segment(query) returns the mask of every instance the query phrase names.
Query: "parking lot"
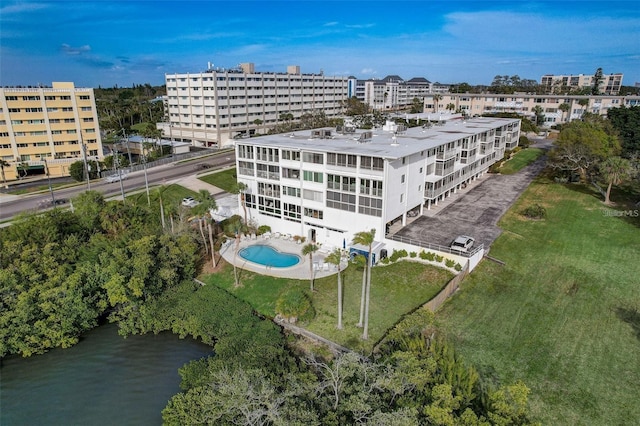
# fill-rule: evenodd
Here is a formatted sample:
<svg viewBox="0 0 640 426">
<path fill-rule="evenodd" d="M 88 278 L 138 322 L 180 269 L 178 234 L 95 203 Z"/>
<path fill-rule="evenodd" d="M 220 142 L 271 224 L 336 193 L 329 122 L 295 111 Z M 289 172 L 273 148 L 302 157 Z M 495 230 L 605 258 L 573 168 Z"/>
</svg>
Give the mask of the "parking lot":
<svg viewBox="0 0 640 426">
<path fill-rule="evenodd" d="M 486 251 L 502 231 L 496 224 L 502 216 L 543 168 L 547 158 L 543 156 L 534 163 L 512 175 L 485 175 L 480 181 L 461 191 L 445 201 L 446 206 L 438 206 L 434 208 L 435 212 L 427 212 L 423 215 L 397 232 L 396 235 L 415 240 L 448 247 L 458 235 L 466 235 L 475 238 L 475 247 L 483 243 Z"/>
</svg>

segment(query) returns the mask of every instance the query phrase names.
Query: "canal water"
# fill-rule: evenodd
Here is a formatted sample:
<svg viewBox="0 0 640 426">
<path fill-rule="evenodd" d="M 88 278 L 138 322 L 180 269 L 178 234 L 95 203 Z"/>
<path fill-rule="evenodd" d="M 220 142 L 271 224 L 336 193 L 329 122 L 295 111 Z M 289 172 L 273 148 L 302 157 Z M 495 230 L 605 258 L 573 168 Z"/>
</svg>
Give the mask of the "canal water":
<svg viewBox="0 0 640 426">
<path fill-rule="evenodd" d="M 160 425 L 162 421 L 161 413 L 171 396 L 179 392 L 180 377 L 177 370 L 188 361 L 198 359 L 212 354 L 212 347 L 190 339 L 181 339 L 170 333 L 153 334 L 123 338 L 117 334 L 117 325 L 107 324 L 88 332 L 78 344 L 71 348 L 53 350 L 45 354 L 26 358 L 10 358 L 3 360 L 0 370 L 0 426 L 40 425 Z"/>
</svg>

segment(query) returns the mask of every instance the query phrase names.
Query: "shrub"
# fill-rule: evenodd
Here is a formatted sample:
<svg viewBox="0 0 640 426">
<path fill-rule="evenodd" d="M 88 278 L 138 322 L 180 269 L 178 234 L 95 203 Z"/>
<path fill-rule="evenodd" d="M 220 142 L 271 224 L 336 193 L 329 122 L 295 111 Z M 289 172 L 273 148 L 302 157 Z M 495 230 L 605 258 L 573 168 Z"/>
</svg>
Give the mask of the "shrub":
<svg viewBox="0 0 640 426">
<path fill-rule="evenodd" d="M 410 252 L 409 256 L 412 258 L 415 258 L 417 255 L 417 253 L 415 252 Z"/>
<path fill-rule="evenodd" d="M 443 256 L 437 255 L 435 255 L 435 261 L 439 263 L 441 263 L 443 260 L 444 259 Z"/>
<path fill-rule="evenodd" d="M 419 254 L 419 258 L 425 260 L 427 259 L 427 253 L 423 251 L 422 250 Z"/>
<path fill-rule="evenodd" d="M 446 259 L 445 264 L 447 267 L 452 268 L 457 263 L 454 260 L 450 259 Z"/>
<path fill-rule="evenodd" d="M 524 135 L 520 135 L 519 140 L 518 146 L 519 146 L 523 148 L 527 148 L 530 146 L 531 142 L 529 138 Z"/>
<path fill-rule="evenodd" d="M 425 255 L 425 259 L 430 261 L 434 261 L 435 257 L 435 253 L 431 252 L 427 252 Z"/>
<path fill-rule="evenodd" d="M 390 263 L 390 261 L 388 257 L 383 258 L 380 262 L 383 264 L 385 264 L 385 265 Z"/>
<path fill-rule="evenodd" d="M 401 250 L 395 250 L 395 248 L 392 254 L 391 253 L 390 260 L 391 262 L 395 262 L 399 259 L 405 257 L 409 256 L 408 255 L 407 251 L 403 249 Z"/>
<path fill-rule="evenodd" d="M 523 210 L 521 214 L 526 217 L 532 219 L 542 219 L 546 217 L 546 209 L 542 206 L 539 204 L 535 204 L 533 205 L 528 207 Z"/>
<path fill-rule="evenodd" d="M 459 272 L 462 270 L 462 265 L 458 263 L 456 263 L 454 267 L 455 270 Z"/>
<path fill-rule="evenodd" d="M 298 319 L 303 317 L 310 311 L 311 305 L 310 297 L 300 289 L 294 288 L 283 293 L 278 299 L 275 307 L 276 313 L 292 323 L 295 323 Z"/>
<path fill-rule="evenodd" d="M 271 227 L 267 225 L 262 225 L 258 227 L 258 234 L 262 235 L 263 234 L 268 233 L 266 232 L 271 232 Z"/>
</svg>

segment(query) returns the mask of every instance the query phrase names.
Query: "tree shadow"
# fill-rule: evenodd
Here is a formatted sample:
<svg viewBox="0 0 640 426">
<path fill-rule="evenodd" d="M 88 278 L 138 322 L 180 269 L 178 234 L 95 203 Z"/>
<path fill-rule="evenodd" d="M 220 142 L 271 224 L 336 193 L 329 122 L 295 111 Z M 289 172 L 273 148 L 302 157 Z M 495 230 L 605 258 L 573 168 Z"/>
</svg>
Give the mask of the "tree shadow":
<svg viewBox="0 0 640 426">
<path fill-rule="evenodd" d="M 640 312 L 638 308 L 632 307 L 619 307 L 615 309 L 616 316 L 624 322 L 630 325 L 635 334 L 637 339 L 640 340 Z"/>
</svg>

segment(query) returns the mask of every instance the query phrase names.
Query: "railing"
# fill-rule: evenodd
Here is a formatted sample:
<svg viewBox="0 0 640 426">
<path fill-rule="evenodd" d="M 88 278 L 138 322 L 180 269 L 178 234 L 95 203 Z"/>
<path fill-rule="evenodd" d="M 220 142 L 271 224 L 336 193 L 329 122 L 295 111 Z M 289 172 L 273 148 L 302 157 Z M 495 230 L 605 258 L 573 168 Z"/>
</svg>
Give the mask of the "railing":
<svg viewBox="0 0 640 426">
<path fill-rule="evenodd" d="M 180 161 L 198 157 L 202 157 L 212 155 L 218 152 L 224 152 L 222 151 L 199 151 L 180 154 L 176 154 L 171 156 L 164 157 L 160 159 L 146 163 L 146 168 L 148 169 L 154 167 L 168 164 L 173 163 Z M 139 164 L 135 165 L 131 165 L 126 168 L 128 173 L 132 172 L 141 171 L 145 168 L 144 164 Z M 102 170 L 101 173 L 103 177 L 113 172 L 110 170 Z M 124 152 L 119 151 L 120 156 Z M 125 151 L 124 155 L 126 155 Z"/>
<path fill-rule="evenodd" d="M 463 252 L 456 250 L 454 250 L 449 247 L 443 246 L 422 241 L 416 240 L 396 235 L 387 235 L 386 238 L 392 240 L 411 245 L 421 247 L 428 249 L 460 256 L 464 257 L 469 258 L 473 256 L 480 251 L 484 249 L 484 245 L 482 244 L 474 247 L 471 251 L 467 252 Z"/>
</svg>

